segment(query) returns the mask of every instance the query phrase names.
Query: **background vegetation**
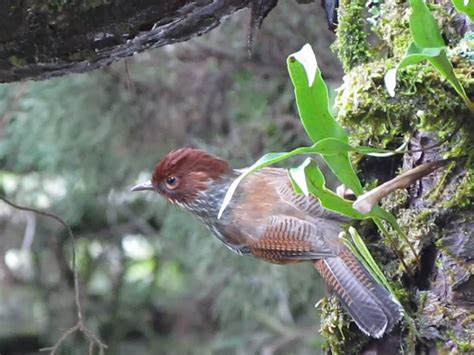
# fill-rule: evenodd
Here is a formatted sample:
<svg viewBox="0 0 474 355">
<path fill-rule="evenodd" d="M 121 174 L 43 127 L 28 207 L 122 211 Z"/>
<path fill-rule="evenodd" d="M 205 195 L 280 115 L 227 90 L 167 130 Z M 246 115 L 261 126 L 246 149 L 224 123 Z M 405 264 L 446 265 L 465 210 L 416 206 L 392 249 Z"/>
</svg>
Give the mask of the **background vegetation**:
<svg viewBox="0 0 474 355">
<path fill-rule="evenodd" d="M 19 203 L 53 211 L 70 223 L 78 240 L 78 262 L 88 323 L 99 332 L 112 354 L 145 353 L 251 353 L 280 351 L 290 344 L 296 353 L 313 353 L 321 348 L 315 304 L 324 293 L 319 277 L 310 265 L 279 267 L 235 256 L 210 235 L 199 223 L 154 195 L 129 194 L 128 186 L 148 177 L 159 158 L 170 149 L 191 145 L 203 148 L 231 160 L 235 166 L 246 166 L 268 150 L 293 149 L 308 142 L 297 118 L 291 83 L 287 74 L 285 57 L 309 41 L 315 49 L 326 78 L 334 86 L 340 83 L 342 75 L 338 62 L 328 48 L 333 39 L 317 6 L 304 7 L 284 1 L 271 15 L 258 34 L 252 59 L 247 58 L 248 11 L 239 13 L 210 34 L 184 43 L 141 54 L 90 74 L 69 76 L 53 80 L 2 85 L 0 89 L 0 185 L 3 193 Z M 64 230 L 54 222 L 25 212 L 20 212 L 2 204 L 0 208 L 0 350 L 1 354 L 35 353 L 39 348 L 51 345 L 74 321 L 69 241 Z M 64 353 L 84 353 L 84 340 L 77 336 L 63 348 Z"/>
</svg>

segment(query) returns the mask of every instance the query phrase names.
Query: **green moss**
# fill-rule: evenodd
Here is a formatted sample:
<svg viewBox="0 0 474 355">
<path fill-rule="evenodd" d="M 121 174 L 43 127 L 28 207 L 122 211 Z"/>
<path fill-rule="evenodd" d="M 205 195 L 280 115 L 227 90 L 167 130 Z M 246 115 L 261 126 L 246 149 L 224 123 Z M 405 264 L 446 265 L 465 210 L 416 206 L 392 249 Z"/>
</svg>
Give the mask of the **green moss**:
<svg viewBox="0 0 474 355">
<path fill-rule="evenodd" d="M 360 331 L 356 330 L 356 326 L 350 328 L 350 319 L 346 312 L 343 311 L 339 303 L 335 297 L 324 298 L 319 304 L 321 309 L 321 334 L 327 342 L 322 347 L 333 355 L 346 354 L 359 354 L 362 349 L 371 339 L 365 336 L 361 339 L 360 335 Z"/>
<path fill-rule="evenodd" d="M 409 196 L 408 191 L 404 189 L 400 189 L 395 191 L 388 196 L 383 199 L 383 204 L 384 208 L 396 214 L 397 213 L 402 209 L 406 208 L 407 202 L 408 204 Z"/>
<path fill-rule="evenodd" d="M 66 1 L 60 0 L 49 0 L 48 3 L 48 8 L 53 11 L 60 12 L 63 10 L 65 5 L 66 5 Z"/>
<path fill-rule="evenodd" d="M 463 353 L 472 353 L 474 350 L 474 344 L 473 344 L 468 340 L 460 340 L 458 341 L 458 345 L 459 351 L 461 351 Z"/>
<path fill-rule="evenodd" d="M 381 16 L 373 28 L 373 30 L 379 37 L 382 40 L 381 47 L 387 51 L 389 55 L 400 58 L 405 54 L 406 50 L 411 42 L 411 36 L 408 23 L 409 19 L 409 6 L 407 1 L 395 1 L 386 1 L 381 5 L 380 10 Z"/>
<path fill-rule="evenodd" d="M 372 29 L 378 36 L 381 40 L 380 47 L 386 51 L 389 56 L 399 59 L 403 57 L 412 40 L 409 28 L 410 7 L 408 1 L 398 0 L 389 0 L 380 5 L 380 16 L 376 22 Z M 461 39 L 457 30 L 458 26 L 455 23 L 460 20 L 455 18 L 456 12 L 449 12 L 444 9 L 443 5 L 428 3 L 430 9 L 437 20 L 448 45 L 452 46 L 457 44 Z"/>
<path fill-rule="evenodd" d="M 331 351 L 332 354 L 342 354 L 342 347 L 344 344 L 344 340 L 343 329 L 346 322 L 340 305 L 335 298 L 323 298 L 319 304 L 321 308 L 321 334 L 327 342 L 324 345 L 324 349 Z"/>
<path fill-rule="evenodd" d="M 391 233 L 396 240 L 397 249 L 402 256 L 404 262 L 409 270 L 414 273 L 418 266 L 418 261 L 411 249 L 412 247 L 416 252 L 419 255 L 422 248 L 430 239 L 425 237 L 432 231 L 428 225 L 423 223 L 417 224 L 414 222 L 414 218 L 416 218 L 416 214 L 411 210 L 407 209 L 401 211 L 397 216 L 398 223 L 407 236 L 408 243 L 403 240 L 401 236 L 396 233 Z M 407 273 L 402 263 L 398 261 L 399 263 L 398 272 L 400 276 Z"/>
<path fill-rule="evenodd" d="M 396 67 L 412 40 L 408 26 L 409 6 L 407 1 L 392 0 L 379 5 L 380 15 L 374 19 L 373 31 L 379 36 L 378 53 L 371 56 L 368 50 L 362 52 L 365 56 L 360 62 L 347 51 L 367 48 L 367 38 L 357 37 L 357 30 L 363 28 L 363 24 L 350 18 L 351 11 L 359 10 L 362 15 L 361 3 L 356 1 L 353 8 L 345 3 L 344 24 L 338 35 L 338 53 L 346 70 L 343 84 L 338 90 L 335 104 L 338 111 L 337 120 L 350 129 L 351 138 L 354 144 L 394 148 L 420 131 L 433 133 L 435 140 L 442 141 L 449 139 L 441 148 L 447 157 L 468 156 L 443 168 L 436 185 L 430 192 L 424 191 L 423 209 L 415 209 L 408 204 L 409 195 L 407 190 L 399 190 L 382 200 L 383 207 L 395 214 L 410 243 L 418 253 L 427 246 L 435 245 L 443 258 L 449 258 L 450 262 L 468 271 L 469 267 L 464 261 L 451 255 L 443 240 L 447 221 L 455 217 L 460 209 L 472 209 L 474 202 L 474 164 L 474 121 L 467 107 L 448 82 L 427 62 L 403 68 L 398 72 L 396 97 L 390 97 L 385 87 L 384 76 L 388 69 Z M 452 306 L 431 292 L 413 294 L 410 290 L 397 287 L 394 291 L 408 308 L 407 312 L 418 310 L 415 321 L 408 317 L 403 329 L 405 342 L 403 346 L 408 353 L 413 353 L 421 337 L 433 346 L 438 338 L 443 338 L 442 345 L 446 350 L 447 330 L 459 324 L 459 313 L 454 314 Z M 474 82 L 468 50 L 453 29 L 453 16 L 445 11 L 442 6 L 429 4 L 440 25 L 449 45 L 458 45 L 448 51 L 457 77 L 466 91 L 468 97 L 474 97 Z M 328 346 L 339 353 L 347 351 L 341 343 L 351 344 L 358 343 L 347 340 L 349 330 L 346 326 L 341 328 L 345 332 L 331 332 L 327 331 L 322 334 L 328 338 Z M 409 269 L 416 271 L 419 263 L 406 243 L 400 238 L 396 243 Z M 399 259 L 386 263 L 383 271 L 393 280 L 405 273 Z M 454 268 L 444 271 L 447 284 L 451 285 L 456 279 Z M 457 351 L 464 352 L 472 345 L 460 339 L 456 344 Z M 337 316 L 332 313 L 330 305 L 326 305 L 328 317 L 333 319 Z M 458 335 L 467 333 L 461 327 Z M 392 233 L 394 238 L 398 238 L 397 233 Z M 351 38 L 350 31 L 356 33 Z"/>
<path fill-rule="evenodd" d="M 465 58 L 472 62 L 474 61 L 474 31 L 470 32 L 467 32 L 462 40 L 461 40 L 453 51 L 453 56 L 457 55 L 461 57 Z"/>
<path fill-rule="evenodd" d="M 87 1 L 89 7 L 92 8 L 98 7 L 104 5 L 104 1 L 102 0 L 91 0 Z"/>
<path fill-rule="evenodd" d="M 445 167 L 441 177 L 440 178 L 438 182 L 436 187 L 430 192 L 429 197 L 430 201 L 435 201 L 440 199 L 443 192 L 447 185 L 449 181 L 448 177 L 449 177 L 453 170 L 456 164 L 457 163 L 453 162 L 446 167 Z"/>
<path fill-rule="evenodd" d="M 455 332 L 451 330 L 447 332 L 447 335 L 450 341 L 450 344 L 439 344 L 442 346 L 439 346 L 446 349 L 449 345 L 449 349 L 450 353 L 472 354 L 474 350 L 474 344 L 471 339 L 467 338 L 466 339 L 462 339 L 456 336 Z"/>
<path fill-rule="evenodd" d="M 29 3 L 29 8 L 31 12 L 39 12 L 43 13 L 56 12 L 60 12 L 66 4 L 65 5 L 65 1 L 61 0 L 30 0 Z"/>
<path fill-rule="evenodd" d="M 459 96 L 455 93 L 447 82 L 441 78 L 430 65 L 422 64 L 408 67 L 399 71 L 397 79 L 397 91 L 395 97 L 390 97 L 384 85 L 384 76 L 387 70 L 396 64 L 390 60 L 379 60 L 356 67 L 345 76 L 343 85 L 339 88 L 335 103 L 338 110 L 338 119 L 344 126 L 352 128 L 352 138 L 360 143 L 383 146 L 391 142 L 401 143 L 400 138 L 405 135 L 410 135 L 417 129 L 436 132 L 440 139 L 447 137 L 464 121 L 464 124 L 458 144 L 454 144 L 451 149 L 459 148 L 462 152 L 470 152 L 474 151 L 473 123 L 466 119 L 471 115 Z M 458 76 L 468 93 L 473 92 L 474 88 L 472 81 L 464 70 L 463 64 L 458 66 Z"/>
<path fill-rule="evenodd" d="M 27 65 L 25 58 L 20 58 L 16 56 L 10 56 L 8 59 L 11 64 L 15 67 L 17 68 L 21 68 Z"/>
<path fill-rule="evenodd" d="M 370 56 L 369 44 L 367 40 L 368 35 L 368 31 L 365 19 L 365 7 L 366 1 L 360 0 L 350 1 L 352 0 L 344 0 L 339 3 L 338 14 L 339 25 L 336 32 L 337 38 L 332 48 L 341 60 L 345 71 L 347 71 L 360 64 L 365 63 L 369 60 Z"/>
<path fill-rule="evenodd" d="M 86 60 L 93 62 L 97 56 L 97 54 L 94 50 L 88 49 L 82 49 L 84 50 L 77 51 L 69 55 L 68 58 L 71 62 L 74 62 Z"/>
<path fill-rule="evenodd" d="M 466 174 L 463 179 L 460 183 L 457 189 L 455 194 L 449 200 L 445 202 L 443 206 L 446 208 L 455 208 L 459 210 L 462 209 L 469 209 L 473 207 L 474 203 L 474 177 L 473 179 L 474 172 L 474 168 L 470 159 L 466 166 L 470 166 L 471 168 L 467 170 Z"/>
<path fill-rule="evenodd" d="M 400 283 L 390 282 L 390 287 L 391 287 L 396 298 L 403 304 L 410 301 L 409 300 L 410 296 L 408 290 L 404 288 L 403 287 Z"/>
</svg>

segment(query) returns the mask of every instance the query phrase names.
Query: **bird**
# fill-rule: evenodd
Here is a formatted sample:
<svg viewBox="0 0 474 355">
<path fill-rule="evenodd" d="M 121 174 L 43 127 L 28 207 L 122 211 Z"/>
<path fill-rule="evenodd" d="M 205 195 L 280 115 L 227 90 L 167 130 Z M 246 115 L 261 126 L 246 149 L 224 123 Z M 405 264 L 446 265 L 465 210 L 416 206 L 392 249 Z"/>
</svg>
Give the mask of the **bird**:
<svg viewBox="0 0 474 355">
<path fill-rule="evenodd" d="M 234 180 L 242 173 L 242 169 L 233 169 L 227 161 L 210 154 L 203 150 L 192 148 L 182 148 L 172 151 L 164 156 L 155 167 L 151 180 L 133 186 L 130 191 L 153 191 L 158 193 L 172 204 L 177 205 L 193 214 L 209 228 L 212 233 L 232 251 L 239 255 L 252 257 L 275 264 L 289 264 L 301 262 L 311 262 L 322 277 L 331 293 L 335 295 L 361 331 L 370 337 L 379 338 L 392 331 L 403 315 L 403 309 L 398 300 L 376 281 L 338 236 L 349 219 L 337 213 L 323 208 L 316 197 L 295 193 L 286 170 L 282 168 L 266 167 L 251 174 L 241 181 L 228 205 L 218 219 L 218 214 L 227 191 Z"/>
</svg>

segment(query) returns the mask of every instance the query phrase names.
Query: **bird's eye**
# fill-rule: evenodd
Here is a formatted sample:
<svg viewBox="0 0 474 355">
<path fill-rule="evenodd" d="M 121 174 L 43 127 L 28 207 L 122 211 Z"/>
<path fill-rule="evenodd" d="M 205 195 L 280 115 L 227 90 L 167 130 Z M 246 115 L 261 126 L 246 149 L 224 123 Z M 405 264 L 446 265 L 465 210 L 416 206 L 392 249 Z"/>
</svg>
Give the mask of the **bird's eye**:
<svg viewBox="0 0 474 355">
<path fill-rule="evenodd" d="M 177 177 L 173 176 L 168 176 L 166 180 L 166 184 L 168 188 L 175 188 L 176 186 L 177 181 L 178 181 Z"/>
</svg>

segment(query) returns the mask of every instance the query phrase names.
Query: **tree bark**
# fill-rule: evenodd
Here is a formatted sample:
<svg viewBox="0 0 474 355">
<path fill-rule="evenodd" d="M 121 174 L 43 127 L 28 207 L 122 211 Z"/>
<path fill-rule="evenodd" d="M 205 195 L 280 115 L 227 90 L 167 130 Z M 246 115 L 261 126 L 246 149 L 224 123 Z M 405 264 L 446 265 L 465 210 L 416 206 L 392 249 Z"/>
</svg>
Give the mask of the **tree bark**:
<svg viewBox="0 0 474 355">
<path fill-rule="evenodd" d="M 419 348 L 428 351 L 468 352 L 473 346 L 466 340 L 473 337 L 474 325 L 472 318 L 474 299 L 474 282 L 472 274 L 472 258 L 474 254 L 474 210 L 471 205 L 459 206 L 459 190 L 470 187 L 462 184 L 473 184 L 465 179 L 470 167 L 461 161 L 457 164 L 453 164 L 426 177 L 410 190 L 411 199 L 407 207 L 417 214 L 424 214 L 425 218 L 419 220 L 428 227 L 421 249 L 421 263 L 416 276 L 418 292 L 418 323 L 421 336 L 430 341 L 423 343 L 419 342 Z M 429 151 L 405 157 L 404 166 L 412 166 L 424 162 L 442 159 L 442 152 Z M 411 140 L 418 147 L 427 147 L 437 141 L 434 134 L 420 133 Z M 433 195 L 439 197 L 433 200 Z"/>
<path fill-rule="evenodd" d="M 364 0 L 343 0 L 339 9 L 339 24 L 335 48 L 344 65 L 346 76 L 336 99 L 339 120 L 351 131 L 352 137 L 362 145 L 382 145 L 399 146 L 403 137 L 412 136 L 409 148 L 415 152 L 402 157 L 360 160 L 359 169 L 368 181 L 383 182 L 411 168 L 448 157 L 457 157 L 457 160 L 421 179 L 407 189 L 397 191 L 382 200 L 382 206 L 393 213 L 419 256 L 419 262 L 401 238 L 395 242 L 413 276 L 407 273 L 382 237 L 369 239 L 369 247 L 374 256 L 384 267 L 385 274 L 394 281 L 396 292 L 408 316 L 402 321 L 403 326 L 380 339 L 369 339 L 359 333 L 337 334 L 327 336 L 330 352 L 334 354 L 408 354 L 469 353 L 473 351 L 474 320 L 472 316 L 474 300 L 473 262 L 474 248 L 474 235 L 473 164 L 474 124 L 472 114 L 462 100 L 429 63 L 425 62 L 407 68 L 397 74 L 398 89 L 394 97 L 389 96 L 384 86 L 384 74 L 401 61 L 411 40 L 407 13 L 411 13 L 408 3 L 400 1 L 385 1 L 378 9 L 382 15 L 371 19 L 376 25 L 369 25 Z M 451 50 L 451 59 L 457 77 L 471 98 L 474 92 L 472 81 L 472 63 L 462 52 L 463 35 L 471 25 L 467 17 L 453 10 L 451 1 L 439 0 L 431 9 Z M 369 228 L 366 237 L 374 233 Z M 332 315 L 337 314 L 337 309 L 332 308 Z M 377 41 L 378 48 L 370 41 Z"/>
<path fill-rule="evenodd" d="M 219 25 L 223 18 L 249 5 L 251 0 L 142 0 L 138 1 L 116 0 L 96 0 L 68 1 L 41 0 L 30 1 L 8 0 L 0 2 L 0 82 L 9 82 L 30 79 L 45 79 L 69 73 L 89 71 L 109 64 L 114 61 L 144 50 L 182 41 L 203 34 Z M 269 12 L 276 3 L 276 0 L 260 1 L 254 9 Z M 255 18 L 263 17 L 265 13 L 257 14 Z"/>
</svg>

